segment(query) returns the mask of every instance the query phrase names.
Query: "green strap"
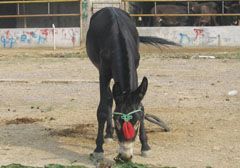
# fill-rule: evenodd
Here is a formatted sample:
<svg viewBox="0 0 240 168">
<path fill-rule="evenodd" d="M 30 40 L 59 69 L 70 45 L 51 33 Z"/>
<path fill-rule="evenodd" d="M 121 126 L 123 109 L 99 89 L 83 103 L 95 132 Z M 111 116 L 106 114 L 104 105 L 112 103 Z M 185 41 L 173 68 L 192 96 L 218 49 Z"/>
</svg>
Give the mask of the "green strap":
<svg viewBox="0 0 240 168">
<path fill-rule="evenodd" d="M 117 115 L 121 115 L 121 119 L 122 119 L 126 122 L 130 121 L 133 117 L 132 114 L 143 111 L 139 109 L 137 110 L 135 110 L 127 114 L 122 113 L 118 112 L 114 112 L 113 114 Z"/>
</svg>

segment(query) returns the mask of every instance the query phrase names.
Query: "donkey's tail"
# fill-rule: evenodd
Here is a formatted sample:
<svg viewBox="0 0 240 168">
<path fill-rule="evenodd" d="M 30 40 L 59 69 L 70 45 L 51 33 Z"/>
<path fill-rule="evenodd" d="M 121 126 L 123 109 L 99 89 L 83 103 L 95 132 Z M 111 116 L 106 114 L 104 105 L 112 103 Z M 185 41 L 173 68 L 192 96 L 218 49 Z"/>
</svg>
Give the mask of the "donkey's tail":
<svg viewBox="0 0 240 168">
<path fill-rule="evenodd" d="M 145 43 L 143 44 L 148 44 L 153 45 L 157 47 L 159 47 L 159 45 L 170 45 L 177 46 L 181 46 L 181 45 L 176 43 L 172 41 L 171 41 L 161 38 L 149 36 L 139 36 L 140 42 Z"/>
<path fill-rule="evenodd" d="M 169 132 L 170 130 L 170 128 L 160 119 L 154 115 L 149 114 L 145 114 L 145 118 L 146 120 L 159 126 L 162 128 L 164 128 L 162 129 L 166 132 Z"/>
</svg>

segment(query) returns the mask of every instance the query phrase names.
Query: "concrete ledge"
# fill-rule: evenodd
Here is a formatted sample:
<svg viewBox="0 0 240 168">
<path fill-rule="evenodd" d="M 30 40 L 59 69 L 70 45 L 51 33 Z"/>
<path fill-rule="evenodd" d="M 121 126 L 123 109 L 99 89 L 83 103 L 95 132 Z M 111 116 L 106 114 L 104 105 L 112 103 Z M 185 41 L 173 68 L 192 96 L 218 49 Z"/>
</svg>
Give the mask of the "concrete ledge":
<svg viewBox="0 0 240 168">
<path fill-rule="evenodd" d="M 21 29 L 23 28 L 19 28 L 15 29 L 0 29 L 0 48 L 21 48 L 42 47 L 53 47 L 54 36 L 53 35 L 53 28 L 29 28 Z M 55 31 L 55 35 L 56 47 L 75 47 L 80 46 L 80 28 L 56 28 Z"/>
<path fill-rule="evenodd" d="M 155 36 L 167 39 L 178 43 L 184 46 L 189 47 L 208 47 L 215 46 L 213 47 L 228 46 L 240 46 L 240 26 L 218 26 L 216 27 L 138 27 L 139 34 L 145 36 Z"/>
<path fill-rule="evenodd" d="M 164 38 L 175 42 L 187 47 L 210 47 L 233 46 L 240 46 L 240 26 L 219 26 L 215 27 L 138 27 L 139 34 L 146 36 L 154 36 Z M 22 48 L 45 47 L 53 47 L 53 28 L 28 28 L 24 29 L 18 28 L 20 29 L 0 29 L 0 48 Z M 56 47 L 76 47 L 80 46 L 80 28 L 56 28 L 55 37 Z"/>
</svg>

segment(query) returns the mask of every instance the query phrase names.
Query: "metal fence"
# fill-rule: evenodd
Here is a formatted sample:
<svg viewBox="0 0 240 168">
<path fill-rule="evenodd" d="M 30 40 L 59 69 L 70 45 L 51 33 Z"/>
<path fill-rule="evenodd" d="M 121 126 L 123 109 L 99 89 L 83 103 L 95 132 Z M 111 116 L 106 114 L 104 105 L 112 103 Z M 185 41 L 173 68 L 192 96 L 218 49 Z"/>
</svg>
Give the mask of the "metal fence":
<svg viewBox="0 0 240 168">
<path fill-rule="evenodd" d="M 107 1 L 103 2 L 92 2 L 92 7 L 91 8 L 92 14 L 105 7 L 112 7 L 121 8 L 121 2 L 120 1 L 118 2 L 112 2 Z"/>
<path fill-rule="evenodd" d="M 17 14 L 15 15 L 0 15 L 0 18 L 17 18 L 34 17 L 51 17 L 68 16 L 81 16 L 81 0 L 19 0 L 17 1 L 0 1 L 0 5 L 3 4 L 17 4 Z M 65 3 L 72 2 L 79 2 L 80 4 L 80 8 L 79 13 L 75 13 L 67 14 L 69 13 L 61 14 L 52 14 L 50 9 L 51 3 L 56 3 L 59 2 Z M 33 4 L 36 3 L 46 3 L 48 7 L 47 11 L 49 11 L 45 14 L 20 14 L 20 4 Z"/>
<path fill-rule="evenodd" d="M 240 16 L 240 13 L 225 13 L 224 6 L 225 6 L 225 2 L 240 2 L 239 0 L 122 0 L 123 5 L 125 10 L 129 12 L 128 9 L 128 3 L 131 2 L 152 2 L 154 3 L 155 13 L 139 14 L 141 13 L 130 13 L 130 16 L 135 17 L 151 17 L 166 16 L 170 16 L 168 17 L 175 16 Z M 190 13 L 190 2 L 221 2 L 222 6 L 222 10 L 221 13 L 210 13 L 206 14 L 194 13 Z M 187 4 L 187 11 L 189 11 L 185 14 L 172 14 L 170 13 L 158 14 L 156 9 L 157 3 L 158 2 L 186 2 Z"/>
<path fill-rule="evenodd" d="M 80 37 L 82 42 L 83 29 L 82 0 L 11 0 L 13 1 L 5 0 L 0 0 L 0 20 L 1 28 L 39 28 L 46 25 L 48 26 L 43 28 L 47 28 L 52 27 L 54 33 L 55 29 L 55 24 L 64 25 L 68 28 L 68 23 L 72 23 L 79 26 L 70 26 L 73 27 L 80 27 Z M 60 6 L 69 7 L 73 6 L 72 3 L 75 3 L 74 11 L 69 10 L 60 10 L 58 9 Z M 57 26 L 60 27 L 62 26 Z"/>
<path fill-rule="evenodd" d="M 0 18 L 1 20 L 5 19 L 22 19 L 24 23 L 22 27 L 25 28 L 27 28 L 27 19 L 30 18 L 47 18 L 66 17 L 79 17 L 79 24 L 81 28 L 82 22 L 81 16 L 82 10 L 82 0 L 15 0 L 11 1 L 3 0 L 1 1 L 0 2 L 0 7 L 2 7 L 5 5 L 6 8 L 11 8 L 11 4 L 12 5 L 16 8 L 16 12 L 15 13 L 7 14 L 0 11 Z M 73 13 L 70 11 L 59 11 L 55 12 L 51 11 L 53 5 L 60 4 L 60 3 L 69 4 L 73 2 L 78 3 L 79 3 L 79 9 Z M 28 5 L 35 5 L 35 7 L 37 7 L 41 5 L 42 8 L 38 8 L 33 12 L 27 12 L 26 9 Z M 38 10 L 37 9 L 42 9 L 40 10 L 42 11 Z M 21 27 L 17 27 L 17 28 L 21 28 Z M 31 8 L 33 7 L 28 7 Z"/>
</svg>

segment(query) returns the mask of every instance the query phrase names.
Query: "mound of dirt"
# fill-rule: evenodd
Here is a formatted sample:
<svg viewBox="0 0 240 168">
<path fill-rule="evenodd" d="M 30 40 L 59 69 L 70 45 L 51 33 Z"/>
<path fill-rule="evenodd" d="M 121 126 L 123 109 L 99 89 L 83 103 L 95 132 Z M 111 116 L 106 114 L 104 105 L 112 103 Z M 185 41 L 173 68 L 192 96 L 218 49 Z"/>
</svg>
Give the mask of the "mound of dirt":
<svg viewBox="0 0 240 168">
<path fill-rule="evenodd" d="M 96 132 L 95 125 L 93 124 L 79 124 L 75 126 L 75 127 L 63 129 L 61 130 L 55 130 L 50 133 L 50 135 L 55 136 L 72 137 L 82 137 L 88 139 L 94 140 L 96 136 Z"/>
<path fill-rule="evenodd" d="M 25 117 L 23 118 L 18 118 L 11 120 L 5 122 L 6 125 L 15 124 L 32 124 L 33 123 L 42 121 L 42 119 L 37 119 L 39 118 L 33 119 L 35 118 L 29 118 Z"/>
</svg>

